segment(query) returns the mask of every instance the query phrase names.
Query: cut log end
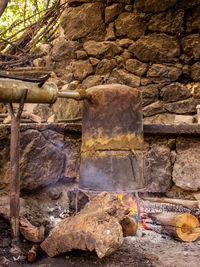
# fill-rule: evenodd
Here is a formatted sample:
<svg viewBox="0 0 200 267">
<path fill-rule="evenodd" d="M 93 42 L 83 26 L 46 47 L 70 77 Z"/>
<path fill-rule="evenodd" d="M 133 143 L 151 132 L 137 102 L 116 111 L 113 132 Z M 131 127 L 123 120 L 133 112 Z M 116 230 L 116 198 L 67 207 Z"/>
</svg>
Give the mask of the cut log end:
<svg viewBox="0 0 200 267">
<path fill-rule="evenodd" d="M 152 220 L 154 222 L 157 224 L 162 226 L 166 233 L 175 238 L 180 240 L 184 242 L 192 242 L 196 240 L 199 236 L 200 230 L 200 225 L 198 220 L 196 217 L 189 213 L 178 214 L 176 213 L 164 213 L 162 214 L 149 214 L 149 216 Z"/>
<path fill-rule="evenodd" d="M 176 232 L 179 239 L 185 242 L 191 242 L 195 241 L 198 237 L 200 232 L 200 227 L 198 219 L 194 216 L 188 213 L 185 213 L 178 216 L 176 222 Z"/>
</svg>

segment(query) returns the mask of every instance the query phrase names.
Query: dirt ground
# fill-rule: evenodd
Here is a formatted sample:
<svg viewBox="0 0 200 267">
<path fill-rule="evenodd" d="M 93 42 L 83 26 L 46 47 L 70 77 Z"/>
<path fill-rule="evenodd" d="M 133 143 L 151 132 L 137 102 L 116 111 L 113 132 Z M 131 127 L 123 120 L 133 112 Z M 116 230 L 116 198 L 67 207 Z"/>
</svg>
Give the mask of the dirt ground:
<svg viewBox="0 0 200 267">
<path fill-rule="evenodd" d="M 138 231 L 137 236 L 133 237 L 126 237 L 124 242 L 121 248 L 111 255 L 102 259 L 98 258 L 95 253 L 79 251 L 73 251 L 54 258 L 49 258 L 44 252 L 40 251 L 37 260 L 33 263 L 27 263 L 27 253 L 33 244 L 23 241 L 23 248 L 24 256 L 23 260 L 19 261 L 11 253 L 11 244 L 9 227 L 0 219 L 0 267 L 62 267 L 91 267 L 95 266 L 110 267 L 120 266 L 135 267 L 200 267 L 200 238 L 192 243 L 185 243 L 174 240 L 167 236 L 158 234 L 152 231 L 146 230 Z"/>
</svg>

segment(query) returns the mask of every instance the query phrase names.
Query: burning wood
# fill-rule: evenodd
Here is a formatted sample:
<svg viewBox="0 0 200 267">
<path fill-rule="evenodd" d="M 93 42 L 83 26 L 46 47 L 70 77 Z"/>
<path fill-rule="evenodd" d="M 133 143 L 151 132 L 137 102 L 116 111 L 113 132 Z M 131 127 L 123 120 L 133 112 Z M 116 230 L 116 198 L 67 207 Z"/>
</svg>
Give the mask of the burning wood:
<svg viewBox="0 0 200 267">
<path fill-rule="evenodd" d="M 147 228 L 155 231 L 162 234 L 166 234 L 179 240 L 186 242 L 191 242 L 195 241 L 198 237 L 200 232 L 200 225 L 198 219 L 194 216 L 188 213 L 179 214 L 175 213 L 162 213 L 158 214 L 147 214 L 147 216 L 145 220 L 144 218 L 144 222 Z"/>
<path fill-rule="evenodd" d="M 29 250 L 28 255 L 28 262 L 34 262 L 35 261 L 37 256 L 37 252 L 39 249 L 39 245 L 35 244 L 34 244 L 32 248 Z"/>
<path fill-rule="evenodd" d="M 144 197 L 143 199 L 146 200 L 153 202 L 164 203 L 174 204 L 177 205 L 181 205 L 187 208 L 192 210 L 198 208 L 200 208 L 200 201 L 185 200 L 181 199 L 177 199 L 163 198 Z"/>
</svg>

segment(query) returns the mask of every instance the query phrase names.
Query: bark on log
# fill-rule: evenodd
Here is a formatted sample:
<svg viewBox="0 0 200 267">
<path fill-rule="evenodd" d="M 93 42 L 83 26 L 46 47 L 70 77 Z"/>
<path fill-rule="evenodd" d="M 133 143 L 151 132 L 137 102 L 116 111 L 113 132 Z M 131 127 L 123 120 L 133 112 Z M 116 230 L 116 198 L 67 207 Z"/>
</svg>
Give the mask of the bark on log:
<svg viewBox="0 0 200 267">
<path fill-rule="evenodd" d="M 188 213 L 179 214 L 175 213 L 163 213 L 161 214 L 148 214 L 147 217 L 149 217 L 152 221 L 153 222 L 146 220 L 145 222 L 148 227 L 152 224 L 152 225 L 154 229 L 151 229 L 156 231 L 156 227 L 155 224 L 157 224 L 159 231 L 172 237 L 179 240 L 186 242 L 192 242 L 196 240 L 199 236 L 200 230 L 200 225 L 198 219 L 194 216 Z"/>
<path fill-rule="evenodd" d="M 103 191 L 88 202 L 78 215 L 64 219 L 51 231 L 49 236 L 45 239 L 41 245 L 41 247 L 50 257 L 54 257 L 60 253 L 64 253 L 73 249 L 79 249 L 83 250 L 96 251 L 99 258 L 101 258 L 110 254 L 122 245 L 124 239 L 122 229 L 120 223 L 123 219 L 131 210 L 121 203 L 121 200 L 117 196 L 111 195 Z"/>
<path fill-rule="evenodd" d="M 163 198 L 144 197 L 141 199 L 151 201 L 153 202 L 168 203 L 172 204 L 181 205 L 192 210 L 198 208 L 200 208 L 200 201 L 185 200 L 181 199 L 177 199 Z"/>
<path fill-rule="evenodd" d="M 44 234 L 45 230 L 44 226 L 37 227 L 32 225 L 27 219 L 23 218 L 20 215 L 19 220 L 19 228 L 20 232 L 26 239 L 35 243 L 41 243 L 44 239 Z M 5 219 L 8 223 L 10 223 L 9 208 L 8 204 L 3 206 L 0 206 L 0 216 Z"/>
<path fill-rule="evenodd" d="M 121 221 L 121 225 L 123 230 L 123 235 L 124 237 L 131 236 L 135 236 L 137 232 L 137 228 L 138 222 L 136 216 L 128 215 Z"/>
<path fill-rule="evenodd" d="M 20 226 L 19 226 L 21 234 L 28 240 L 33 242 L 36 243 L 41 243 L 44 239 L 44 234 L 45 230 L 44 226 L 36 227 L 31 224 L 28 220 L 24 218 L 20 218 Z"/>
</svg>

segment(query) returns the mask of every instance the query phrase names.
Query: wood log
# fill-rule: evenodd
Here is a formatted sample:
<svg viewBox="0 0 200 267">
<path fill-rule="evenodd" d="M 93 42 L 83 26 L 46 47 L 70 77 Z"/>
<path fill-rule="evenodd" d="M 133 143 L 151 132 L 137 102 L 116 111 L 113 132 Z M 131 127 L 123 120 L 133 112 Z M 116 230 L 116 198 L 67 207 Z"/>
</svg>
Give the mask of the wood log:
<svg viewBox="0 0 200 267">
<path fill-rule="evenodd" d="M 34 114 L 30 113 L 24 112 L 21 117 L 23 119 L 28 119 L 32 121 L 37 123 L 41 123 L 42 121 L 41 117 L 38 116 Z M 9 124 L 11 121 L 11 116 L 9 115 L 3 120 L 3 124 Z"/>
<path fill-rule="evenodd" d="M 33 225 L 26 219 L 20 216 L 19 219 L 19 228 L 20 232 L 26 239 L 35 243 L 41 243 L 44 239 L 44 234 L 45 230 L 44 226 L 37 227 Z M 2 204 L 4 205 L 1 206 L 0 204 L 0 216 L 5 219 L 8 223 L 10 223 L 10 219 L 9 212 L 10 214 L 9 207 L 10 206 Z"/>
<path fill-rule="evenodd" d="M 127 215 L 125 217 L 120 223 L 122 227 L 123 231 L 123 235 L 124 237 L 131 236 L 135 236 L 137 232 L 137 229 L 138 221 L 136 217 L 137 216 Z"/>
<path fill-rule="evenodd" d="M 35 243 L 29 251 L 28 254 L 28 262 L 34 262 L 36 260 L 38 249 L 39 251 L 39 245 L 36 244 Z"/>
<path fill-rule="evenodd" d="M 141 198 L 144 200 L 152 201 L 153 202 L 168 203 L 172 204 L 181 205 L 188 208 L 192 210 L 198 208 L 200 208 L 200 201 L 187 200 L 179 199 L 162 198 L 145 197 Z"/>
<path fill-rule="evenodd" d="M 20 224 L 19 228 L 21 233 L 26 239 L 35 243 L 41 243 L 44 239 L 44 234 L 45 230 L 44 226 L 37 227 L 33 225 L 26 219 L 21 217 L 20 220 Z"/>
<path fill-rule="evenodd" d="M 149 223 L 155 228 L 151 230 L 155 230 L 156 227 L 155 224 L 157 224 L 160 232 L 167 234 L 172 237 L 181 241 L 188 242 L 192 242 L 196 240 L 199 236 L 200 230 L 200 225 L 198 219 L 194 216 L 188 213 L 179 214 L 175 213 L 162 213 L 158 214 L 147 214 L 147 218 L 148 217 L 153 221 Z M 146 220 L 147 224 L 150 225 L 148 224 L 148 220 Z"/>
</svg>

